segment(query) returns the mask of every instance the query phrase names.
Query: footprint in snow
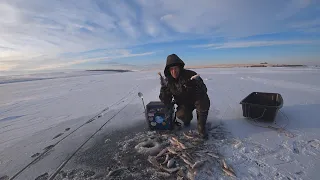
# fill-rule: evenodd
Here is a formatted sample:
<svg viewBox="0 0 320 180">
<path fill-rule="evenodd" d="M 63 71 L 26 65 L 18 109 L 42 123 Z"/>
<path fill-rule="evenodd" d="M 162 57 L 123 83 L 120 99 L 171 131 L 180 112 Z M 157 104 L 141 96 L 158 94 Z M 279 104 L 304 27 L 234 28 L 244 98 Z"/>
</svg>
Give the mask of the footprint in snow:
<svg viewBox="0 0 320 180">
<path fill-rule="evenodd" d="M 46 147 L 42 150 L 44 150 L 46 151 L 51 149 L 56 145 L 50 145 Z"/>
<path fill-rule="evenodd" d="M 37 177 L 35 180 L 47 180 L 49 178 L 49 174 L 48 173 L 44 173 L 46 174 L 43 174 Z"/>
<path fill-rule="evenodd" d="M 5 175 L 1 177 L 0 176 L 0 180 L 9 180 L 9 176 Z"/>
<path fill-rule="evenodd" d="M 66 128 L 65 131 L 69 131 L 70 129 L 71 128 Z"/>
<path fill-rule="evenodd" d="M 97 119 L 95 118 L 93 118 L 89 120 L 85 123 L 87 124 L 92 122 Z"/>
<path fill-rule="evenodd" d="M 61 133 L 57 135 L 52 139 L 55 139 L 59 137 L 65 133 Z"/>
<path fill-rule="evenodd" d="M 316 149 L 319 149 L 320 145 L 320 141 L 318 139 L 314 139 L 307 142 L 311 145 L 310 146 Z"/>
<path fill-rule="evenodd" d="M 297 141 L 294 141 L 293 144 L 293 152 L 297 154 L 299 154 L 298 144 Z"/>
<path fill-rule="evenodd" d="M 58 179 L 102 179 L 105 175 L 106 174 L 101 174 L 101 177 L 97 176 L 95 172 L 90 170 L 76 169 L 72 169 L 74 170 L 64 171 L 63 170 L 58 173 Z"/>
<path fill-rule="evenodd" d="M 31 158 L 32 158 L 36 157 L 40 155 L 40 153 L 36 153 L 32 155 Z"/>
</svg>

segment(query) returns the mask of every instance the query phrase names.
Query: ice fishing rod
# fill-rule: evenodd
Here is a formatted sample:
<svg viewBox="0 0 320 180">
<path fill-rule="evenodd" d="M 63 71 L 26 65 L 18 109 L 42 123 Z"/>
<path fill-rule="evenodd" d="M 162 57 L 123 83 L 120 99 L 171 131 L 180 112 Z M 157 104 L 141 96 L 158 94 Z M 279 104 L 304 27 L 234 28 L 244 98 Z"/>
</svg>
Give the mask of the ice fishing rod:
<svg viewBox="0 0 320 180">
<path fill-rule="evenodd" d="M 138 92 L 138 96 L 142 99 L 143 106 L 146 113 L 146 109 L 143 98 L 143 94 L 140 92 Z"/>
</svg>

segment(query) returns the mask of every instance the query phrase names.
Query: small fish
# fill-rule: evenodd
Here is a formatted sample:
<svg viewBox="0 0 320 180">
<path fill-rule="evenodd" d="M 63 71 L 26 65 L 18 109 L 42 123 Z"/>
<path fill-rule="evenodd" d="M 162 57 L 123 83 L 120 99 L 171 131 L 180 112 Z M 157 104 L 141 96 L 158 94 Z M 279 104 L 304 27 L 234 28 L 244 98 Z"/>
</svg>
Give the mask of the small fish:
<svg viewBox="0 0 320 180">
<path fill-rule="evenodd" d="M 226 169 L 228 169 L 228 167 L 224 159 L 221 159 L 222 166 Z"/>
<path fill-rule="evenodd" d="M 223 167 L 224 168 L 222 168 L 225 173 L 230 176 L 235 177 L 237 176 L 231 171 L 230 170 Z"/>
<path fill-rule="evenodd" d="M 159 154 L 155 156 L 157 157 L 155 158 L 160 157 L 165 153 L 168 151 L 167 147 L 165 148 L 158 153 Z"/>
<path fill-rule="evenodd" d="M 172 137 L 172 141 L 173 139 L 174 141 L 178 142 L 178 139 L 174 137 Z"/>
<path fill-rule="evenodd" d="M 194 163 L 191 167 L 193 169 L 197 168 L 203 165 L 205 161 L 206 160 L 201 160 L 203 161 L 198 161 Z"/>
<path fill-rule="evenodd" d="M 166 164 L 167 163 L 169 159 L 169 155 L 167 154 L 164 162 L 160 164 Z"/>
<path fill-rule="evenodd" d="M 165 137 L 163 138 L 168 138 L 170 136 L 167 134 L 162 134 L 161 136 Z"/>
<path fill-rule="evenodd" d="M 233 169 L 233 167 L 232 169 L 229 165 L 228 169 L 232 172 L 235 173 Z"/>
<path fill-rule="evenodd" d="M 182 143 L 178 141 L 180 140 L 176 139 L 178 138 L 172 137 L 172 140 L 176 142 L 176 144 L 178 144 L 182 149 L 186 149 L 186 146 Z"/>
<path fill-rule="evenodd" d="M 222 159 L 223 167 L 227 169 L 229 169 L 229 168 L 226 163 L 224 159 Z"/>
<path fill-rule="evenodd" d="M 181 180 L 183 180 L 185 176 L 186 179 L 186 174 L 182 168 L 179 168 L 181 169 L 177 172 L 178 178 L 177 176 L 177 180 L 179 177 L 183 179 Z"/>
<path fill-rule="evenodd" d="M 194 180 L 195 180 L 195 172 L 189 171 L 187 173 L 187 179 Z"/>
<path fill-rule="evenodd" d="M 150 156 L 149 155 L 148 160 L 150 163 L 158 168 L 161 166 L 159 164 L 154 157 Z"/>
<path fill-rule="evenodd" d="M 190 136 L 185 133 L 182 134 L 189 139 L 194 139 L 194 137 Z"/>
<path fill-rule="evenodd" d="M 126 169 L 127 168 L 119 168 L 114 170 L 109 172 L 107 176 L 108 177 L 112 176 L 116 176 L 120 174 L 121 172 L 122 171 Z"/>
<path fill-rule="evenodd" d="M 157 176 L 160 176 L 166 178 L 170 177 L 170 174 L 166 172 L 156 172 Z"/>
<path fill-rule="evenodd" d="M 170 173 L 173 173 L 179 170 L 180 168 L 181 167 L 171 168 L 170 169 L 162 167 L 162 169 Z"/>
<path fill-rule="evenodd" d="M 235 143 L 234 142 L 234 147 L 238 149 L 242 143 L 243 142 L 239 141 Z"/>
<path fill-rule="evenodd" d="M 175 150 L 169 147 L 167 149 L 170 153 L 174 154 L 178 154 Z"/>
<path fill-rule="evenodd" d="M 179 146 L 179 144 L 178 144 L 174 141 L 170 139 L 169 138 L 170 143 L 175 146 Z"/>
<path fill-rule="evenodd" d="M 183 157 L 181 156 L 179 156 L 185 163 L 192 167 L 194 165 L 192 163 Z"/>
<path fill-rule="evenodd" d="M 178 175 L 177 180 L 184 180 L 184 177 L 180 176 L 179 177 Z"/>
<path fill-rule="evenodd" d="M 174 165 L 175 161 L 173 157 L 172 159 L 170 159 L 167 163 L 167 167 L 170 168 Z"/>
<path fill-rule="evenodd" d="M 190 154 L 189 155 L 186 151 L 185 153 L 182 153 L 182 156 L 186 158 L 191 161 L 193 161 L 193 159 Z"/>
<path fill-rule="evenodd" d="M 219 159 L 219 156 L 216 155 L 211 153 L 207 153 L 209 156 Z"/>
<path fill-rule="evenodd" d="M 183 149 L 185 149 L 183 150 L 187 149 L 185 145 L 179 142 L 179 146 Z"/>
</svg>

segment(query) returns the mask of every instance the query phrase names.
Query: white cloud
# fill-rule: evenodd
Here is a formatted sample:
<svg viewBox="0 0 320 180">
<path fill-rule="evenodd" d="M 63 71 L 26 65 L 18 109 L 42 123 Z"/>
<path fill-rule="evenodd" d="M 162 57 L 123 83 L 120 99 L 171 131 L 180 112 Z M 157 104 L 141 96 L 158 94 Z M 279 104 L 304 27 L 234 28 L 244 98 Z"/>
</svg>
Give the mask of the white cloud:
<svg viewBox="0 0 320 180">
<path fill-rule="evenodd" d="M 13 23 L 17 22 L 18 17 L 17 16 L 18 13 L 16 13 L 15 9 L 11 6 L 7 4 L 3 3 L 0 2 L 0 23 L 4 23 L 8 24 L 9 23 Z"/>
<path fill-rule="evenodd" d="M 158 31 L 157 26 L 152 23 L 149 23 L 145 25 L 145 27 L 147 34 L 153 37 L 156 37 L 159 33 L 159 29 Z"/>
<path fill-rule="evenodd" d="M 281 12 L 277 13 L 277 18 L 282 19 L 284 19 L 292 16 L 297 13 L 301 10 L 307 7 L 311 4 L 311 0 L 292 0 L 287 4 L 286 4 L 284 8 Z"/>
<path fill-rule="evenodd" d="M 15 61 L 16 66 L 2 65 L 7 69 L 30 67 L 34 65 L 53 67 L 49 64 L 65 65 L 69 66 L 75 63 L 82 63 L 87 61 L 78 57 L 65 59 L 60 57 L 61 54 L 70 53 L 78 54 L 82 52 L 98 49 L 127 49 L 136 45 L 170 41 L 182 39 L 209 38 L 213 36 L 218 36 L 229 39 L 283 31 L 298 30 L 304 32 L 316 32 L 319 20 L 309 19 L 310 25 L 303 21 L 298 21 L 294 18 L 297 14 L 306 12 L 317 5 L 317 0 L 288 0 L 284 1 L 272 0 L 267 1 L 245 0 L 234 1 L 230 0 L 149 0 L 119 1 L 109 0 L 70 0 L 66 1 L 34 0 L 23 1 L 19 0 L 1 0 L 0 5 L 0 61 Z M 224 48 L 235 46 L 246 46 L 242 44 L 224 45 Z M 98 52 L 94 56 L 106 57 L 104 52 Z M 134 53 L 130 51 L 123 57 L 131 57 Z M 202 47 L 216 47 L 216 44 L 209 44 Z M 150 55 L 146 51 L 144 55 Z"/>
<path fill-rule="evenodd" d="M 222 44 L 213 43 L 209 43 L 211 44 L 207 44 L 193 45 L 189 47 L 196 48 L 206 48 L 215 47 L 220 45 Z"/>
<path fill-rule="evenodd" d="M 178 0 L 174 1 L 168 0 L 156 1 L 142 1 L 138 1 L 143 8 L 143 12 L 146 11 L 146 15 L 156 17 L 175 31 L 183 33 L 218 33 L 224 36 L 249 36 L 257 34 L 261 34 L 286 29 L 285 24 L 281 21 L 294 15 L 298 12 L 309 6 L 311 2 L 303 0 L 281 1 L 269 0 L 271 1 L 241 0 L 236 1 L 226 0 L 212 0 L 190 1 Z"/>
<path fill-rule="evenodd" d="M 173 15 L 171 14 L 167 14 L 163 16 L 159 19 L 162 20 L 166 21 L 169 20 L 173 18 Z"/>
<path fill-rule="evenodd" d="M 154 54 L 154 52 L 136 53 L 130 53 L 130 51 L 124 49 L 120 50 L 111 51 L 109 56 L 106 56 L 94 58 L 89 58 L 73 60 L 65 62 L 65 58 L 64 60 L 55 60 L 50 62 L 50 61 L 45 62 L 44 64 L 36 67 L 37 68 L 33 68 L 32 69 L 33 65 L 28 70 L 34 71 L 37 70 L 43 70 L 61 68 L 65 68 L 74 65 L 90 62 L 108 61 L 121 58 L 135 57 L 140 56 L 144 56 Z"/>
<path fill-rule="evenodd" d="M 19 65 L 16 63 L 9 62 L 11 63 L 4 62 L 0 62 L 0 71 L 7 71 L 12 69 L 16 67 L 17 66 Z"/>
<path fill-rule="evenodd" d="M 298 21 L 290 24 L 289 26 L 293 29 L 297 31 L 308 33 L 313 33 L 320 32 L 319 30 L 320 28 L 320 18 L 316 18 L 318 19 L 314 19 L 306 21 Z"/>
<path fill-rule="evenodd" d="M 218 49 L 235 48 L 239 48 L 258 47 L 269 46 L 288 45 L 297 45 L 316 44 L 320 44 L 320 41 L 310 40 L 294 40 L 278 41 L 274 41 L 268 40 L 270 41 L 243 41 L 233 42 L 229 42 L 218 44 L 204 44 L 191 46 L 191 47 L 195 48 L 199 48 Z"/>
</svg>

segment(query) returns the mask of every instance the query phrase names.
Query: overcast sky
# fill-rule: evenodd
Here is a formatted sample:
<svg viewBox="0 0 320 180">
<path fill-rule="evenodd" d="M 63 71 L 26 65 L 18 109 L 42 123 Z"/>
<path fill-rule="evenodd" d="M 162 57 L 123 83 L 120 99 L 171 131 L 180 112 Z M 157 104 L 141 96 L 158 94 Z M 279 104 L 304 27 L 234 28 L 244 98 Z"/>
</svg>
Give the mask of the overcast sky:
<svg viewBox="0 0 320 180">
<path fill-rule="evenodd" d="M 320 47 L 320 0 L 186 0 L 67 0 L 0 0 L 0 71 L 41 70 L 77 68 L 82 69 L 124 67 L 136 68 L 142 66 L 163 66 L 168 54 L 175 53 L 183 59 L 189 65 L 202 64 L 264 62 L 293 63 L 319 63 Z"/>
</svg>

